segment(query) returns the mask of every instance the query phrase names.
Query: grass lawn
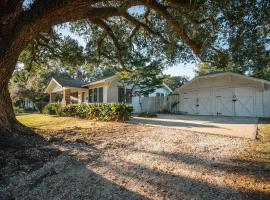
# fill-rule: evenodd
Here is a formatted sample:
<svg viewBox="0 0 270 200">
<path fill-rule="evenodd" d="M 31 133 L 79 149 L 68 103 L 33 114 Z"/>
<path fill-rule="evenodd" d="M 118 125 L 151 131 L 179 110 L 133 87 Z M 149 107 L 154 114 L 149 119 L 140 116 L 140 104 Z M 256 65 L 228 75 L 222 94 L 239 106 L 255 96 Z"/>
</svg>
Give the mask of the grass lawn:
<svg viewBox="0 0 270 200">
<path fill-rule="evenodd" d="M 93 140 L 95 136 L 105 135 L 111 132 L 116 129 L 124 129 L 127 123 L 112 122 L 102 122 L 91 120 L 82 119 L 73 117 L 60 117 L 55 115 L 39 114 L 28 114 L 22 115 L 17 116 L 18 121 L 27 126 L 35 129 L 37 133 L 43 137 L 47 140 L 53 140 L 74 141 L 78 139 L 78 138 L 82 141 L 89 142 Z"/>
<path fill-rule="evenodd" d="M 59 125 L 63 123 L 63 119 L 59 117 L 50 115 L 38 114 L 28 114 L 24 115 L 21 115 L 17 116 L 17 120 L 21 122 L 23 124 L 29 127 L 34 128 L 40 128 L 40 127 L 52 125 L 55 126 Z M 71 122 L 71 121 L 72 120 L 68 121 Z"/>
</svg>

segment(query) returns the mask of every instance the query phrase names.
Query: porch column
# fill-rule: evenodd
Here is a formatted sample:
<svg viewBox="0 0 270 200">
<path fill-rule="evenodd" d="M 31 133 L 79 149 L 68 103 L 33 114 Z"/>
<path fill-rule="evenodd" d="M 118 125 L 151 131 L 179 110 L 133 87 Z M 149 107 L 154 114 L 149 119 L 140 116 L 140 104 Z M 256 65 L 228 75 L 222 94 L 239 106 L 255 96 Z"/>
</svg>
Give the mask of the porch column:
<svg viewBox="0 0 270 200">
<path fill-rule="evenodd" d="M 66 106 L 64 105 L 70 104 L 70 89 L 67 89 L 63 88 L 63 98 L 61 104 L 62 106 Z"/>
<path fill-rule="evenodd" d="M 104 88 L 103 86 L 103 103 L 107 103 L 108 101 L 108 87 L 107 84 Z"/>
<path fill-rule="evenodd" d="M 50 103 L 52 103 L 56 102 L 56 100 L 57 94 L 55 93 L 50 93 Z"/>
</svg>

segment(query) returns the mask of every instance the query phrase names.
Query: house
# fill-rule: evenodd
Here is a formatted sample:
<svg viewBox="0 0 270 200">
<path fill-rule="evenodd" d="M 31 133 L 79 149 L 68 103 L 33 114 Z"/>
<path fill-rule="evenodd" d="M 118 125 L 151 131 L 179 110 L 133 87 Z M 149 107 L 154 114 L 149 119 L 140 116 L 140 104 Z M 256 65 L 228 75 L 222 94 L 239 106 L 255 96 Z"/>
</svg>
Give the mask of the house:
<svg viewBox="0 0 270 200">
<path fill-rule="evenodd" d="M 47 87 L 45 91 L 46 93 L 50 94 L 50 103 L 57 102 L 61 102 L 61 105 L 64 106 L 68 104 L 93 103 L 123 102 L 125 102 L 131 105 L 135 108 L 135 112 L 138 111 L 138 97 L 132 95 L 130 89 L 124 88 L 119 81 L 121 79 L 116 75 L 111 76 L 87 83 L 78 80 L 58 78 L 52 78 Z M 148 95 L 151 96 L 165 96 L 169 94 L 172 90 L 167 86 L 163 83 L 162 87 L 156 89 L 156 91 Z M 123 95 L 126 93 L 127 95 Z"/>
<path fill-rule="evenodd" d="M 225 72 L 221 73 L 216 73 L 200 76 L 195 78 L 173 92 L 180 94 L 180 112 L 193 115 L 211 115 L 234 116 L 261 117 L 270 117 L 270 81 L 264 80 L 230 72 Z"/>
</svg>

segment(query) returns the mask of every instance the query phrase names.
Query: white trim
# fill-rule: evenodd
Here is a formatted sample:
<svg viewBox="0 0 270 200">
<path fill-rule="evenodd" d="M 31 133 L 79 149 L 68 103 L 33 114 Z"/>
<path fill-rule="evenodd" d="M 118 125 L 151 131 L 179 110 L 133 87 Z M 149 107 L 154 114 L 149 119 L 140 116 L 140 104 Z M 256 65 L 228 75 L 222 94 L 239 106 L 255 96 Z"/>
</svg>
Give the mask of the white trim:
<svg viewBox="0 0 270 200">
<path fill-rule="evenodd" d="M 162 83 L 164 87 L 170 91 L 171 92 L 173 92 L 171 88 L 164 83 Z"/>
<path fill-rule="evenodd" d="M 45 90 L 45 93 L 49 93 L 48 89 L 50 85 L 51 85 L 53 81 L 59 86 L 62 88 L 63 88 L 61 84 L 60 84 L 53 78 L 52 78 L 47 87 Z"/>
</svg>

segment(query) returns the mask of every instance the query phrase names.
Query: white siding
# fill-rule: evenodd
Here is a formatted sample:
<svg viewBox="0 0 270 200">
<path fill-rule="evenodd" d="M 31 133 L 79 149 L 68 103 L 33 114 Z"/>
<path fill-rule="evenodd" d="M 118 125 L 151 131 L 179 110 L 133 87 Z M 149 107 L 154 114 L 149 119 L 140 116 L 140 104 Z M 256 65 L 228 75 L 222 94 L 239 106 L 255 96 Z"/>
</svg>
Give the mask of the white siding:
<svg viewBox="0 0 270 200">
<path fill-rule="evenodd" d="M 165 97 L 166 96 L 171 92 L 167 90 L 169 89 L 164 88 L 166 87 L 160 87 L 162 88 L 158 88 L 155 90 L 156 91 L 152 93 L 148 96 L 157 96 L 157 93 L 163 93 Z"/>
<path fill-rule="evenodd" d="M 226 116 L 243 116 L 266 117 L 270 116 L 270 90 L 264 90 L 262 83 L 251 80 L 237 76 L 229 75 L 223 75 L 225 76 L 211 77 L 203 77 L 192 82 L 185 87 L 180 89 L 181 101 L 181 111 L 186 111 L 190 114 L 213 115 L 220 113 Z M 189 97 L 184 97 L 192 91 L 197 91 L 196 94 L 197 100 L 199 103 L 199 108 L 194 108 L 195 100 L 195 96 L 192 102 L 188 102 Z M 234 96 L 236 96 L 237 100 L 233 101 Z M 226 91 L 231 91 L 231 93 L 226 93 Z M 202 105 L 206 103 L 208 105 Z M 209 91 L 205 92 L 202 91 Z"/>
<path fill-rule="evenodd" d="M 108 85 L 108 91 L 107 95 L 108 97 L 107 101 L 110 102 L 118 102 L 118 80 L 113 80 L 109 82 Z"/>
<path fill-rule="evenodd" d="M 60 85 L 55 84 L 54 88 L 52 89 L 52 93 L 58 92 L 62 92 L 62 87 L 58 86 Z"/>
<path fill-rule="evenodd" d="M 263 94 L 263 116 L 266 117 L 270 117 L 270 90 L 265 90 Z"/>
</svg>

